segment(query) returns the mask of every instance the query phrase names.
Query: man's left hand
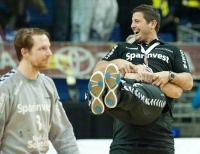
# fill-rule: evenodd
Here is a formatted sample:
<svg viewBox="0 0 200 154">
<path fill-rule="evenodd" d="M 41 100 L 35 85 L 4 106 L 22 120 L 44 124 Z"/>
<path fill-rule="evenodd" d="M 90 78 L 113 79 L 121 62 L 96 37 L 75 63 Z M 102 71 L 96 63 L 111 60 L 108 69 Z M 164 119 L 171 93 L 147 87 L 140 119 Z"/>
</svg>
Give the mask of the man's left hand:
<svg viewBox="0 0 200 154">
<path fill-rule="evenodd" d="M 162 88 L 169 80 L 169 71 L 164 71 L 155 73 L 154 74 L 152 85 L 155 85 L 161 88 L 162 90 Z"/>
</svg>

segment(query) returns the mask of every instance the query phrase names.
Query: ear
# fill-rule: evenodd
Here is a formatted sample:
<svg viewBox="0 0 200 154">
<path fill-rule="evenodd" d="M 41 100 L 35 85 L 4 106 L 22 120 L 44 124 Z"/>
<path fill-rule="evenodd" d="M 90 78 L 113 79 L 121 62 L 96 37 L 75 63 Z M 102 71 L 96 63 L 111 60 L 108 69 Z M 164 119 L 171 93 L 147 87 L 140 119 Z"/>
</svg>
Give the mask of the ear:
<svg viewBox="0 0 200 154">
<path fill-rule="evenodd" d="M 156 20 L 152 20 L 150 23 L 150 27 L 154 29 L 155 29 L 156 25 L 157 25 L 157 21 Z"/>
<path fill-rule="evenodd" d="M 29 53 L 28 50 L 29 49 L 23 48 L 22 47 L 21 52 L 22 57 L 27 57 Z"/>
</svg>

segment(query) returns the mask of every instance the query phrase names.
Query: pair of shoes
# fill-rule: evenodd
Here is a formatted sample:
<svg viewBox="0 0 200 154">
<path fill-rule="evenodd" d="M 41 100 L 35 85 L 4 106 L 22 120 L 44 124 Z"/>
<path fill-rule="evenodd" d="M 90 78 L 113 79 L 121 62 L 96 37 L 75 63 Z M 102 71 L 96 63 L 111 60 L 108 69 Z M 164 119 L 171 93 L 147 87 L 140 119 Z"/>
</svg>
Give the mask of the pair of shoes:
<svg viewBox="0 0 200 154">
<path fill-rule="evenodd" d="M 92 113 L 98 115 L 98 114 L 102 114 L 104 112 L 105 108 L 104 103 L 108 108 L 112 108 L 116 107 L 117 103 L 118 103 L 117 92 L 119 85 L 121 80 L 119 71 L 116 65 L 114 64 L 110 64 L 106 67 L 105 72 L 105 74 L 99 71 L 95 72 L 91 77 L 89 81 L 88 88 L 91 98 L 89 102 L 90 109 Z M 105 87 L 107 87 L 108 91 L 104 98 L 103 100 L 103 98 L 105 91 Z"/>
</svg>

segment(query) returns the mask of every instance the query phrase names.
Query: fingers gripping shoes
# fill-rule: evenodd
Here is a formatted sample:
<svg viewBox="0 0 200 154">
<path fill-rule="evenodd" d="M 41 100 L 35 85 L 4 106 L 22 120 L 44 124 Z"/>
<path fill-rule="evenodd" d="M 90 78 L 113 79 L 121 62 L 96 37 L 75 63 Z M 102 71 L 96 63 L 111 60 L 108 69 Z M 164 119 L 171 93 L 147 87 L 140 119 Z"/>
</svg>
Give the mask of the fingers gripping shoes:
<svg viewBox="0 0 200 154">
<path fill-rule="evenodd" d="M 99 71 L 95 72 L 91 77 L 88 85 L 88 89 L 91 96 L 91 103 L 89 105 L 91 110 L 93 114 L 101 114 L 103 113 L 105 109 L 102 98 L 102 95 L 105 88 L 104 77 L 103 73 Z"/>
<path fill-rule="evenodd" d="M 118 68 L 115 64 L 109 64 L 106 69 L 105 72 L 105 82 L 107 86 L 108 90 L 108 92 L 105 97 L 104 100 L 105 105 L 109 108 L 113 108 L 116 107 L 116 106 L 118 102 L 117 94 L 118 90 L 117 87 L 118 89 L 121 79 L 120 74 Z"/>
</svg>

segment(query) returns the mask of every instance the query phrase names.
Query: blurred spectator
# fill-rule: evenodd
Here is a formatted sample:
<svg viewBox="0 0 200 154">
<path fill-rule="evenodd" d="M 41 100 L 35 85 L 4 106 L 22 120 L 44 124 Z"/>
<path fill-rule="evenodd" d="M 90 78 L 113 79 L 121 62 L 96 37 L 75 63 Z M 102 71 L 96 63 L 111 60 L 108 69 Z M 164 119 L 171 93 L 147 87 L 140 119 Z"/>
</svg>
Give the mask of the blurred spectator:
<svg viewBox="0 0 200 154">
<path fill-rule="evenodd" d="M 200 107 L 200 86 L 198 86 L 196 93 L 192 99 L 192 107 L 196 109 Z"/>
<path fill-rule="evenodd" d="M 46 7 L 45 2 L 42 0 L 20 0 L 24 2 L 24 4 L 28 4 L 32 6 L 38 11 L 40 11 L 38 12 L 42 15 L 46 15 L 48 12 L 47 8 Z"/>
<path fill-rule="evenodd" d="M 71 41 L 76 43 L 81 42 L 96 42 L 103 41 L 105 42 L 109 40 L 113 29 L 116 22 L 118 10 L 118 6 L 116 0 L 105 0 L 107 1 L 99 0 L 72 0 L 71 17 Z M 71 76 L 67 76 L 66 79 L 69 88 L 68 89 L 69 94 L 72 101 L 76 102 L 79 97 L 79 93 L 76 84 L 76 79 Z"/>
<path fill-rule="evenodd" d="M 200 13 L 200 1 L 198 0 L 179 0 L 174 2 L 175 6 L 174 8 L 175 8 L 173 16 L 175 18 L 177 17 L 181 19 L 186 19 L 192 24 L 200 24 L 200 19 L 199 21 Z"/>
<path fill-rule="evenodd" d="M 70 19 L 71 13 L 71 0 L 53 0 L 53 4 L 54 8 L 53 13 L 53 17 L 52 34 L 52 41 L 70 41 L 71 25 L 71 17 Z"/>
<path fill-rule="evenodd" d="M 159 33 L 169 33 L 173 35 L 174 40 L 171 41 L 176 41 L 177 39 L 176 40 L 177 32 L 177 24 L 175 20 L 170 18 L 173 13 L 175 5 L 174 7 L 174 1 L 170 0 L 152 0 L 154 8 L 158 9 L 159 13 L 160 11 L 161 20 Z"/>
<path fill-rule="evenodd" d="M 89 40 L 89 36 L 91 28 L 92 19 L 93 15 L 93 9 L 95 5 L 95 0 L 72 0 L 71 18 L 72 28 L 72 33 L 71 40 L 74 42 L 85 42 Z"/>
<path fill-rule="evenodd" d="M 11 31 L 16 30 L 23 27 L 28 27 L 27 17 L 26 10 L 26 5 L 28 4 L 32 6 L 39 11 L 41 15 L 43 15 L 47 14 L 48 11 L 43 0 L 1 0 L 1 2 L 5 5 L 6 9 L 2 13 L 0 19 L 2 20 L 0 21 L 3 28 L 4 29 L 6 28 Z"/>
<path fill-rule="evenodd" d="M 70 99 L 72 102 L 76 102 L 76 103 L 80 101 L 80 95 L 79 90 L 77 85 L 77 81 L 75 77 L 68 75 L 66 77 L 66 82 L 68 86 L 68 92 Z"/>
<path fill-rule="evenodd" d="M 74 78 L 75 73 L 74 72 L 73 65 L 74 67 L 73 62 L 73 56 L 72 54 L 68 54 L 68 58 L 66 59 L 68 63 L 68 68 L 66 68 L 66 82 L 68 86 L 68 91 L 69 97 L 72 102 L 79 102 L 80 100 L 80 96 L 78 87 L 77 82 L 77 80 L 75 76 Z"/>
<path fill-rule="evenodd" d="M 124 42 L 125 39 L 126 41 L 127 36 L 131 34 L 133 34 L 133 32 L 131 28 L 131 23 L 133 22 L 129 19 L 132 19 L 132 11 L 133 9 L 141 4 L 145 4 L 152 5 L 152 0 L 117 0 L 119 8 L 117 22 L 119 23 L 120 31 L 120 41 Z"/>
<path fill-rule="evenodd" d="M 169 13 L 166 17 L 162 19 L 160 30 L 159 32 L 168 33 L 168 32 L 173 34 L 176 42 L 177 40 L 177 28 L 178 24 L 185 24 L 183 25 L 190 24 L 200 24 L 200 19 L 199 21 L 200 13 L 200 1 L 198 0 L 178 0 L 176 1 L 172 0 L 168 0 L 169 8 Z M 153 0 L 155 1 L 157 0 Z M 198 28 L 197 30 L 199 30 Z"/>
<path fill-rule="evenodd" d="M 72 41 L 74 42 L 78 42 L 99 41 L 108 41 L 110 37 L 112 31 L 116 22 L 118 7 L 116 0 L 108 0 L 104 1 L 100 0 L 73 0 L 72 3 Z"/>
</svg>

